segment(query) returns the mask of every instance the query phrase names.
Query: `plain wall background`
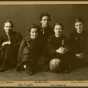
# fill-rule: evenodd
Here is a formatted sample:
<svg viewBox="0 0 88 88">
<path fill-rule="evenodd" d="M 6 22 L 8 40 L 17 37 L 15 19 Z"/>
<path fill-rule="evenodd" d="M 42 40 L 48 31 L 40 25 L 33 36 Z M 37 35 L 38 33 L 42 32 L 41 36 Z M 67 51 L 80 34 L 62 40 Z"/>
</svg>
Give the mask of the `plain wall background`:
<svg viewBox="0 0 88 88">
<path fill-rule="evenodd" d="M 88 11 L 88 5 L 65 5 L 67 4 L 63 5 L 59 5 L 59 4 L 57 5 L 0 5 L 0 29 L 4 28 L 3 27 L 3 22 L 8 19 L 12 20 L 14 24 L 14 29 L 17 31 L 22 33 L 23 34 L 26 29 L 32 24 L 37 23 L 35 24 L 39 24 L 40 19 L 39 18 L 41 13 L 48 12 L 50 15 L 51 13 L 52 20 L 52 24 L 56 21 L 57 21 L 61 22 L 64 26 L 65 32 L 66 35 L 70 35 L 68 34 L 70 33 L 73 26 L 74 20 L 76 17 L 80 17 L 83 18 L 84 22 L 85 21 L 86 28 L 88 24 L 88 14 L 87 9 Z"/>
</svg>

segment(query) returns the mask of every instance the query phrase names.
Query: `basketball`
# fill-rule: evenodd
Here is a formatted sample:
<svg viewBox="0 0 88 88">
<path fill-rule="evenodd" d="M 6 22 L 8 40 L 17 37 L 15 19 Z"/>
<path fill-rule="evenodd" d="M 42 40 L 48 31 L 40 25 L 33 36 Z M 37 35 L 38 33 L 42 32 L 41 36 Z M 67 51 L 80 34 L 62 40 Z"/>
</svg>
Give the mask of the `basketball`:
<svg viewBox="0 0 88 88">
<path fill-rule="evenodd" d="M 50 59 L 49 66 L 50 71 L 55 72 L 57 72 L 59 69 L 60 64 L 61 60 L 59 58 L 55 58 L 51 60 Z"/>
</svg>

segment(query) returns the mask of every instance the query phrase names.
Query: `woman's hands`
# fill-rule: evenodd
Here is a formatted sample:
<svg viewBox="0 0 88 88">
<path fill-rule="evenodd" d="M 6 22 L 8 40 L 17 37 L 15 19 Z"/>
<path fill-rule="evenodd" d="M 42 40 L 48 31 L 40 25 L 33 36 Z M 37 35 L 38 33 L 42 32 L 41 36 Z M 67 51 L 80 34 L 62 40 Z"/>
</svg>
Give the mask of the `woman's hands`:
<svg viewBox="0 0 88 88">
<path fill-rule="evenodd" d="M 11 43 L 11 41 L 5 41 L 7 42 L 3 42 L 2 45 L 3 46 L 12 44 Z"/>
<path fill-rule="evenodd" d="M 78 53 L 74 55 L 76 56 L 76 57 L 80 59 L 82 59 L 84 57 L 84 53 Z"/>
</svg>

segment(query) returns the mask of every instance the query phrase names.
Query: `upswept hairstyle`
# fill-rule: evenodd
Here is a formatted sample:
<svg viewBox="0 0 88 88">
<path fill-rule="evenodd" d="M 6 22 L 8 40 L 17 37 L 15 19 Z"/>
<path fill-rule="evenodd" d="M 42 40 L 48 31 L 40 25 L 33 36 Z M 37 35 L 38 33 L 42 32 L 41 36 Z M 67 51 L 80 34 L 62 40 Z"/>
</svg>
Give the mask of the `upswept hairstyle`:
<svg viewBox="0 0 88 88">
<path fill-rule="evenodd" d="M 6 20 L 3 25 L 5 25 L 5 23 L 10 23 L 11 25 L 11 27 L 13 27 L 13 23 L 12 20 Z"/>
<path fill-rule="evenodd" d="M 49 21 L 51 21 L 51 15 L 48 13 L 42 13 L 40 16 L 40 22 L 44 16 L 47 16 Z"/>
</svg>

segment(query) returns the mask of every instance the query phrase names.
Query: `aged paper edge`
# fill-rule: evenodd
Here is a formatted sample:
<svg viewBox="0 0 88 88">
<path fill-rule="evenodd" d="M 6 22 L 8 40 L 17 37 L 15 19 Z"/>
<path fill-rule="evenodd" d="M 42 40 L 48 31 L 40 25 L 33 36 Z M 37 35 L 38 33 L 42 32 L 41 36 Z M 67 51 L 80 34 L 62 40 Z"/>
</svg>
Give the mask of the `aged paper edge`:
<svg viewBox="0 0 88 88">
<path fill-rule="evenodd" d="M 51 4 L 88 4 L 88 1 L 0 1 L 0 5 L 43 5 L 46 4 L 44 5 Z"/>
</svg>

